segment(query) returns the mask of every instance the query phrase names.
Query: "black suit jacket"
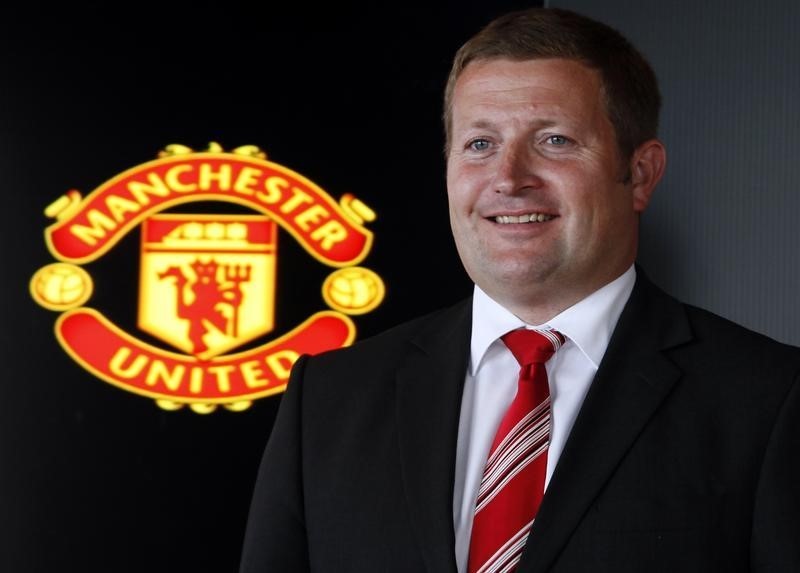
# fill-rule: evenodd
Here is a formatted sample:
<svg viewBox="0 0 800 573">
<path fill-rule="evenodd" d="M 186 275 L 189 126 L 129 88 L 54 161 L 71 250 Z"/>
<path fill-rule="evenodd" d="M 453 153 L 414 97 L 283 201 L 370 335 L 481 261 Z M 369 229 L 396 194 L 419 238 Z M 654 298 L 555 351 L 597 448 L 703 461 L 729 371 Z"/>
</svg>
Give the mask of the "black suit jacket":
<svg viewBox="0 0 800 573">
<path fill-rule="evenodd" d="M 649 283 L 641 272 L 547 488 L 519 567 L 519 573 L 546 572 L 800 572 L 800 351 L 753 333 L 709 313 L 677 302 Z M 401 326 L 349 348 L 302 360 L 296 364 L 257 478 L 242 560 L 241 573 L 294 572 L 341 572 L 454 573 L 453 492 L 455 454 L 462 388 L 467 365 L 471 322 L 469 300 L 457 306 Z"/>
</svg>

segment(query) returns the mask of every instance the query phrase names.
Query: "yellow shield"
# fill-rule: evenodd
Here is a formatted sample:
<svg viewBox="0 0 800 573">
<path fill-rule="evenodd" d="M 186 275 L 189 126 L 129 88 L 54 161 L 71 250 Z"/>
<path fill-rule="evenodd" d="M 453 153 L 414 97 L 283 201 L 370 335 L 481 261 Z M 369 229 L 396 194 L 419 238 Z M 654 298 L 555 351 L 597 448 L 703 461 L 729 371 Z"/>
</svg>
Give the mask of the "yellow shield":
<svg viewBox="0 0 800 573">
<path fill-rule="evenodd" d="M 267 217 L 259 215 L 218 215 L 162 214 L 150 217 L 142 224 L 142 237 L 138 323 L 140 328 L 186 353 L 205 359 L 218 355 L 271 331 L 274 325 L 274 309 L 277 225 Z"/>
</svg>

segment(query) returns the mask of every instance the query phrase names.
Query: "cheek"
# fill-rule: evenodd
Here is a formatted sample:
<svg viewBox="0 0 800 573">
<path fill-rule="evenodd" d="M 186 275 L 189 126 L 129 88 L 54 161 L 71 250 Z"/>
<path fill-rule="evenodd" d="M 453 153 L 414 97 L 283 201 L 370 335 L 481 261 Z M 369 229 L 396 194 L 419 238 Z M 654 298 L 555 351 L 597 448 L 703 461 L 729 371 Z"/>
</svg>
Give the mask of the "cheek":
<svg viewBox="0 0 800 573">
<path fill-rule="evenodd" d="M 608 228 L 614 225 L 609 218 L 611 213 L 610 206 L 592 189 L 584 189 L 575 192 L 562 203 L 565 229 L 564 236 L 565 240 L 575 248 L 582 249 L 592 249 L 595 243 L 604 241 L 605 237 L 608 233 Z"/>
<path fill-rule="evenodd" d="M 461 209 L 461 204 L 460 195 L 458 191 L 452 183 L 448 181 L 448 185 L 447 196 L 448 202 L 449 212 L 451 216 L 451 220 L 458 215 Z"/>
<path fill-rule="evenodd" d="M 470 189 L 484 184 L 491 178 L 492 172 L 491 166 L 487 163 L 482 162 L 478 163 L 455 159 L 448 162 L 447 171 L 447 179 L 448 185 L 452 185 L 461 189 Z"/>
<path fill-rule="evenodd" d="M 591 221 L 591 227 L 588 229 L 598 246 L 610 248 L 617 243 L 619 237 L 627 235 L 635 219 L 635 214 L 631 206 L 630 197 L 626 198 L 622 189 L 615 189 L 613 193 L 603 194 L 593 206 Z"/>
<path fill-rule="evenodd" d="M 461 172 L 456 173 L 450 172 L 447 178 L 447 191 L 450 208 L 451 213 L 462 213 L 470 210 L 474 202 L 474 198 L 475 194 L 473 192 L 474 184 Z"/>
<path fill-rule="evenodd" d="M 446 185 L 448 202 L 450 207 L 450 211 L 454 212 L 457 204 L 460 191 L 456 172 L 448 165 L 446 176 Z"/>
</svg>

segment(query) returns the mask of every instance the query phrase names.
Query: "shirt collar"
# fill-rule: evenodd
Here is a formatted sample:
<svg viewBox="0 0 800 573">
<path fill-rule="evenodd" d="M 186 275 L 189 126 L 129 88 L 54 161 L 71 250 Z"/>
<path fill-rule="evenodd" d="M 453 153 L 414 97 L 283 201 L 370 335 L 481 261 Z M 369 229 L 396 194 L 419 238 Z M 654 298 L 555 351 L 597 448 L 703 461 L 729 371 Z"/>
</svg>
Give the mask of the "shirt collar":
<svg viewBox="0 0 800 573">
<path fill-rule="evenodd" d="M 551 328 L 560 332 L 577 346 L 595 368 L 598 368 L 620 315 L 632 291 L 637 276 L 633 265 L 619 277 L 565 310 L 542 325 L 529 325 L 492 299 L 475 284 L 473 302 L 470 366 L 471 375 L 475 375 L 489 347 L 504 334 L 511 330 L 524 327 L 544 329 Z"/>
</svg>

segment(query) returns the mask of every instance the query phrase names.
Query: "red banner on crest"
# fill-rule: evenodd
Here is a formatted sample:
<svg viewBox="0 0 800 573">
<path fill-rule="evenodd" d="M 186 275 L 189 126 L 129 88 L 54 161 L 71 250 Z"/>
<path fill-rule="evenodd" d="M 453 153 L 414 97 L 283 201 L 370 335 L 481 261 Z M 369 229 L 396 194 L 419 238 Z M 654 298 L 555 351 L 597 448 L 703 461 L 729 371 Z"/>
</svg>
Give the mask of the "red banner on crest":
<svg viewBox="0 0 800 573">
<path fill-rule="evenodd" d="M 355 337 L 355 327 L 350 319 L 336 312 L 324 311 L 315 314 L 286 335 L 256 348 L 203 361 L 191 356 L 169 352 L 150 345 L 127 334 L 115 326 L 96 310 L 80 308 L 62 315 L 57 322 L 56 331 L 59 341 L 69 354 L 86 369 L 108 382 L 129 391 L 153 398 L 188 403 L 228 403 L 250 400 L 283 391 L 287 383 L 291 367 L 301 354 L 312 354 L 349 345 Z"/>
<path fill-rule="evenodd" d="M 45 231 L 50 251 L 61 260 L 71 262 L 87 262 L 97 258 L 108 250 L 147 216 L 178 204 L 205 200 L 237 203 L 267 215 L 297 239 L 306 250 L 323 263 L 336 267 L 355 265 L 370 252 L 372 233 L 349 218 L 321 188 L 301 175 L 278 164 L 256 158 L 222 153 L 196 153 L 189 155 L 176 155 L 142 164 L 122 173 L 102 184 Z"/>
</svg>

